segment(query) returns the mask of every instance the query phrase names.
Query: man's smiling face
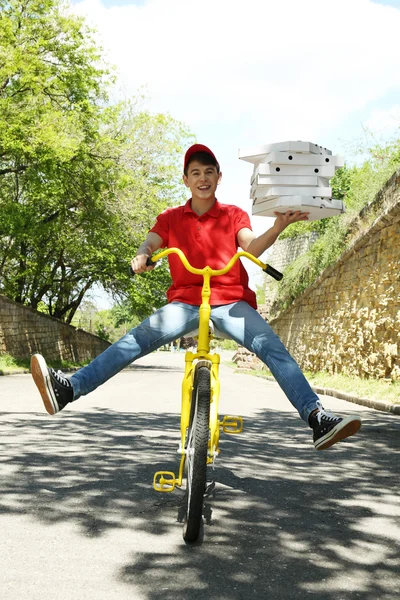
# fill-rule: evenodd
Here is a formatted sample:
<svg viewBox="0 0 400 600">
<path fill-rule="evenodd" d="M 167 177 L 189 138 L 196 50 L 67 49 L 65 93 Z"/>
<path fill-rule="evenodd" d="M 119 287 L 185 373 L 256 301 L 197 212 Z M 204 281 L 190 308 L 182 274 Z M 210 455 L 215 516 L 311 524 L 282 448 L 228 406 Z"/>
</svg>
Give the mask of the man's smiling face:
<svg viewBox="0 0 400 600">
<path fill-rule="evenodd" d="M 183 174 L 183 179 L 186 186 L 191 190 L 193 199 L 195 197 L 199 199 L 206 200 L 215 197 L 215 192 L 221 179 L 221 173 L 218 173 L 217 168 L 213 165 L 204 165 L 194 159 L 188 166 L 187 176 Z"/>
</svg>

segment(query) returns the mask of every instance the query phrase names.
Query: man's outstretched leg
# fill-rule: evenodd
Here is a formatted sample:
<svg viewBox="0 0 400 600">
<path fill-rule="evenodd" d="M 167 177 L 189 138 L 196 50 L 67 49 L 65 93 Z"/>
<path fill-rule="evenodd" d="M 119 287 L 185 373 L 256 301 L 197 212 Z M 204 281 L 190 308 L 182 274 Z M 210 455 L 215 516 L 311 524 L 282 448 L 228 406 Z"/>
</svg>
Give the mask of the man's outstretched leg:
<svg viewBox="0 0 400 600">
<path fill-rule="evenodd" d="M 219 329 L 227 334 L 240 344 L 255 354 L 265 363 L 292 404 L 298 411 L 302 419 L 312 428 L 314 445 L 317 450 L 325 450 L 337 442 L 355 434 L 361 426 L 361 419 L 355 415 L 344 418 L 338 417 L 323 409 L 321 402 L 309 384 L 298 365 L 273 330 L 257 311 L 244 301 L 228 305 L 212 308 L 211 318 Z"/>
<path fill-rule="evenodd" d="M 163 307 L 154 313 L 138 326 L 130 331 L 118 341 L 109 347 L 88 365 L 78 371 L 68 378 L 60 371 L 56 371 L 47 366 L 45 359 L 39 354 L 33 355 L 31 361 L 31 370 L 33 378 L 42 398 L 46 410 L 49 414 L 53 415 L 63 409 L 67 404 L 92 391 L 137 359 L 179 338 L 198 327 L 199 313 L 199 307 L 176 302 L 174 302 Z"/>
</svg>

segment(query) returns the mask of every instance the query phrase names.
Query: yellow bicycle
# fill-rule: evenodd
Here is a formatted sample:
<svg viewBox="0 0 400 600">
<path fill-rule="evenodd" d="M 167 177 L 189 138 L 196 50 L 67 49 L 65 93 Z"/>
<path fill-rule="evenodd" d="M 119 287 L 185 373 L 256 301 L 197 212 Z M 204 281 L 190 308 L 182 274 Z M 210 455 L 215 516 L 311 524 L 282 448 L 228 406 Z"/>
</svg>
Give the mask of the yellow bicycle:
<svg viewBox="0 0 400 600">
<path fill-rule="evenodd" d="M 202 300 L 199 310 L 199 323 L 198 332 L 186 334 L 197 337 L 197 352 L 187 351 L 185 355 L 185 368 L 182 386 L 181 422 L 180 420 L 181 438 L 178 452 L 181 456 L 178 476 L 169 471 L 159 471 L 154 474 L 153 487 L 158 492 L 172 492 L 176 486 L 181 487 L 186 473 L 186 492 L 183 537 L 186 542 L 192 542 L 198 539 L 202 520 L 203 502 L 207 479 L 206 474 L 208 464 L 213 464 L 220 451 L 219 446 L 220 431 L 230 434 L 242 433 L 243 428 L 243 417 L 228 415 L 219 420 L 218 407 L 220 391 L 219 372 L 220 356 L 217 352 L 210 353 L 210 342 L 213 337 L 227 337 L 213 328 L 210 318 L 211 313 L 210 298 L 211 294 L 210 277 L 226 274 L 240 257 L 246 257 L 278 281 L 282 278 L 282 274 L 247 252 L 237 252 L 224 268 L 216 270 L 208 266 L 201 269 L 192 267 L 183 252 L 177 248 L 169 248 L 148 259 L 148 266 L 173 253 L 177 254 L 188 272 L 203 276 Z"/>
</svg>

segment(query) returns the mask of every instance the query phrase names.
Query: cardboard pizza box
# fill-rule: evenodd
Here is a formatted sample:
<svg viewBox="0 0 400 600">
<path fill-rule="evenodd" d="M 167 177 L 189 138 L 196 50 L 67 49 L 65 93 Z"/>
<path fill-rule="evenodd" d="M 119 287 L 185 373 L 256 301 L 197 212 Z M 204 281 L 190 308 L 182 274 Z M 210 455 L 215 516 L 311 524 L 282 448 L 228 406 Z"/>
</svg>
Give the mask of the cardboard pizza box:
<svg viewBox="0 0 400 600">
<path fill-rule="evenodd" d="M 330 166 L 300 165 L 289 164 L 281 165 L 276 165 L 272 163 L 261 163 L 254 166 L 254 170 L 251 179 L 251 183 L 256 175 L 272 175 L 305 176 L 312 176 L 316 175 L 323 177 L 331 178 L 335 175 L 336 169 L 334 165 Z"/>
<path fill-rule="evenodd" d="M 303 153 L 317 155 L 330 155 L 333 153 L 326 148 L 310 142 L 296 141 L 288 141 L 284 142 L 276 143 L 266 145 L 250 147 L 239 151 L 239 158 L 242 160 L 253 163 L 259 163 L 262 157 L 270 153 L 279 152 Z"/>
<path fill-rule="evenodd" d="M 315 197 L 294 195 L 294 196 L 279 197 L 271 199 L 260 200 L 254 201 L 252 215 L 272 217 L 276 217 L 275 212 L 285 213 L 289 210 L 294 211 L 309 212 L 308 221 L 318 220 L 338 215 L 345 212 L 345 206 L 343 202 L 339 200 L 321 197 Z"/>
<path fill-rule="evenodd" d="M 271 186 L 257 187 L 251 190 L 252 198 L 255 199 L 276 197 L 295 196 L 299 195 L 300 196 L 314 197 L 314 196 L 330 198 L 332 197 L 332 190 L 330 187 L 288 186 Z"/>
<path fill-rule="evenodd" d="M 260 146 L 256 146 L 239 151 L 239 158 L 254 165 L 250 183 L 250 196 L 253 201 L 252 211 L 254 215 L 267 216 L 274 216 L 274 212 L 278 209 L 282 212 L 299 210 L 310 213 L 309 220 L 315 220 L 325 218 L 343 213 L 345 209 L 344 202 L 332 198 L 332 189 L 329 184 L 337 169 L 344 167 L 344 158 L 339 156 L 333 156 L 331 151 L 326 148 L 310 142 L 296 141 L 287 141 Z"/>
<path fill-rule="evenodd" d="M 339 156 L 325 155 L 306 154 L 290 152 L 271 152 L 260 157 L 260 159 L 256 164 L 271 164 L 279 166 L 280 165 L 310 165 L 315 167 L 322 166 L 332 166 L 339 168 L 344 166 L 344 158 Z"/>
<path fill-rule="evenodd" d="M 317 175 L 311 176 L 294 175 L 286 176 L 281 176 L 279 173 L 274 175 L 257 175 L 252 182 L 252 186 L 264 186 L 268 185 L 273 186 L 314 186 L 329 187 L 329 178 L 318 177 Z"/>
</svg>

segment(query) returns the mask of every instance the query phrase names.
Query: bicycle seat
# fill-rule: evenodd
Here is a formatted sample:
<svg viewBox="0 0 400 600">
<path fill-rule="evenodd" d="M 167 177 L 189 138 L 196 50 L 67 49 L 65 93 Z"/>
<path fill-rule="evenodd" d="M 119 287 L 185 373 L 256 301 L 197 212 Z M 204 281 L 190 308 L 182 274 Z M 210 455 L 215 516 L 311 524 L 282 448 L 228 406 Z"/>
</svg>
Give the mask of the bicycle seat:
<svg viewBox="0 0 400 600">
<path fill-rule="evenodd" d="M 209 326 L 210 334 L 213 338 L 226 339 L 231 339 L 230 336 L 229 336 L 218 329 L 217 328 L 211 320 L 209 322 Z M 183 336 L 184 338 L 191 337 L 197 337 L 200 330 L 196 329 L 187 333 Z"/>
</svg>

